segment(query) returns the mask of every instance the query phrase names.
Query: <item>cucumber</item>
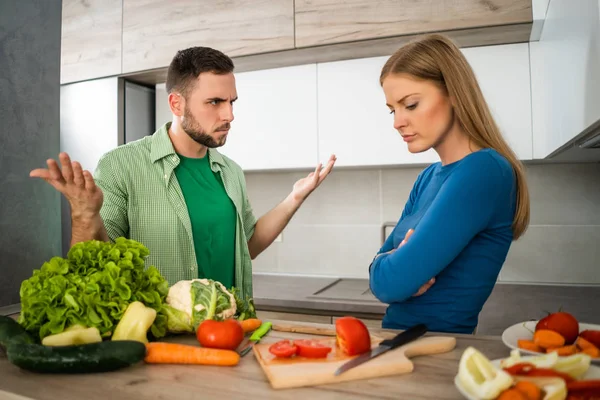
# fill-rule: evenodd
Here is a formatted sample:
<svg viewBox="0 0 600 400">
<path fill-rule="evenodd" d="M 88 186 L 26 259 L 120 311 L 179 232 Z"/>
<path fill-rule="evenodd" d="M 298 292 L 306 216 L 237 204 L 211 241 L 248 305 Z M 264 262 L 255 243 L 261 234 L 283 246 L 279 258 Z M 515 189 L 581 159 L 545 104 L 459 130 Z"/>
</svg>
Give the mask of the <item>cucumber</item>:
<svg viewBox="0 0 600 400">
<path fill-rule="evenodd" d="M 143 360 L 146 354 L 146 348 L 143 343 L 136 341 L 104 341 L 104 342 L 75 345 L 50 347 L 37 344 L 10 343 L 7 352 L 7 357 L 10 362 L 22 369 L 34 372 L 43 373 L 92 373 L 113 371 L 133 365 Z"/>
<path fill-rule="evenodd" d="M 34 343 L 34 340 L 29 334 L 17 321 L 10 317 L 6 316 L 0 316 L 0 347 L 6 348 L 11 342 L 18 343 Z"/>
</svg>

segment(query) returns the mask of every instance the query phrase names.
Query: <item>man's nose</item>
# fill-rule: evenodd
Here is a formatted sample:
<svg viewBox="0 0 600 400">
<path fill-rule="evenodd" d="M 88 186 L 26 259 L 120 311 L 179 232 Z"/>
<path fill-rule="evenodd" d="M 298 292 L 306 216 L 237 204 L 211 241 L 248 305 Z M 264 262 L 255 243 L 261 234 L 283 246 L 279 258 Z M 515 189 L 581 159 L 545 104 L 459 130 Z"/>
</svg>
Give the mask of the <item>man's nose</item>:
<svg viewBox="0 0 600 400">
<path fill-rule="evenodd" d="M 234 120 L 233 108 L 233 105 L 229 104 L 230 105 L 226 105 L 223 109 L 221 117 L 223 121 L 230 122 Z"/>
</svg>

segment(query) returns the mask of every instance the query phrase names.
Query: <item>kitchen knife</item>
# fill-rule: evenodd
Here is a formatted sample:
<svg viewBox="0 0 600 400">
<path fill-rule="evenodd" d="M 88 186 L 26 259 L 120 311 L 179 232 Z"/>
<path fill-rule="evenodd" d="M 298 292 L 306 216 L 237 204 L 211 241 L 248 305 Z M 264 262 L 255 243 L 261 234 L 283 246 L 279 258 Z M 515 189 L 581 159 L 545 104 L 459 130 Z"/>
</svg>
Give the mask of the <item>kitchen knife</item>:
<svg viewBox="0 0 600 400">
<path fill-rule="evenodd" d="M 270 330 L 272 326 L 272 322 L 265 322 L 256 330 L 255 330 L 244 347 L 239 353 L 243 357 L 250 351 L 254 345 L 260 341 L 263 336 L 267 334 Z"/>
<path fill-rule="evenodd" d="M 398 334 L 394 338 L 382 341 L 377 347 L 368 352 L 362 354 L 344 364 L 335 371 L 334 375 L 337 376 L 382 354 L 388 351 L 408 343 L 418 338 L 427 332 L 427 327 L 423 324 L 418 324 Z"/>
</svg>

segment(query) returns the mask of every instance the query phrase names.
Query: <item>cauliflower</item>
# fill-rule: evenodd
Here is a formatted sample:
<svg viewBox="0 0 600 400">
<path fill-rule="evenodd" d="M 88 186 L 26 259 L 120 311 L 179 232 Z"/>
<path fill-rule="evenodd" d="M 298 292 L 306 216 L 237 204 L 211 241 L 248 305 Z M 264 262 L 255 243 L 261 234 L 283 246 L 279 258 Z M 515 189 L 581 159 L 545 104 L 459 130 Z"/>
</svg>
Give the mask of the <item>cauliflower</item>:
<svg viewBox="0 0 600 400">
<path fill-rule="evenodd" d="M 170 287 L 166 300 L 165 312 L 168 318 L 168 330 L 171 332 L 193 332 L 201 322 L 207 319 L 222 320 L 233 318 L 237 312 L 235 296 L 227 290 L 220 282 L 207 279 L 193 279 L 191 280 L 182 280 Z"/>
</svg>

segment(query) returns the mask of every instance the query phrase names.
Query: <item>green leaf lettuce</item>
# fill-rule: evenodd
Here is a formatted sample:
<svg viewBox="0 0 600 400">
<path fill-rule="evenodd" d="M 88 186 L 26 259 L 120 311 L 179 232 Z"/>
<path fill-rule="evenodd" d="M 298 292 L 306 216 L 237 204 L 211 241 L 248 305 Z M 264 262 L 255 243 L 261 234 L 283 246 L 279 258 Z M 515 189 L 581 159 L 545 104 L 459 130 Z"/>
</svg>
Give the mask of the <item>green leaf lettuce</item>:
<svg viewBox="0 0 600 400">
<path fill-rule="evenodd" d="M 66 259 L 55 257 L 44 263 L 40 269 L 33 271 L 33 276 L 22 282 L 20 289 L 21 307 L 19 322 L 25 329 L 42 339 L 48 335 L 60 333 L 67 327 L 78 324 L 88 327 L 97 327 L 103 337 L 110 336 L 129 304 L 135 301 L 139 301 L 159 312 L 150 330 L 153 336 L 158 337 L 166 336 L 167 328 L 167 317 L 162 311 L 168 290 L 168 283 L 154 266 L 145 269 L 145 259 L 149 254 L 149 250 L 137 241 L 118 237 L 114 243 L 93 240 L 76 244 L 70 250 Z"/>
</svg>

